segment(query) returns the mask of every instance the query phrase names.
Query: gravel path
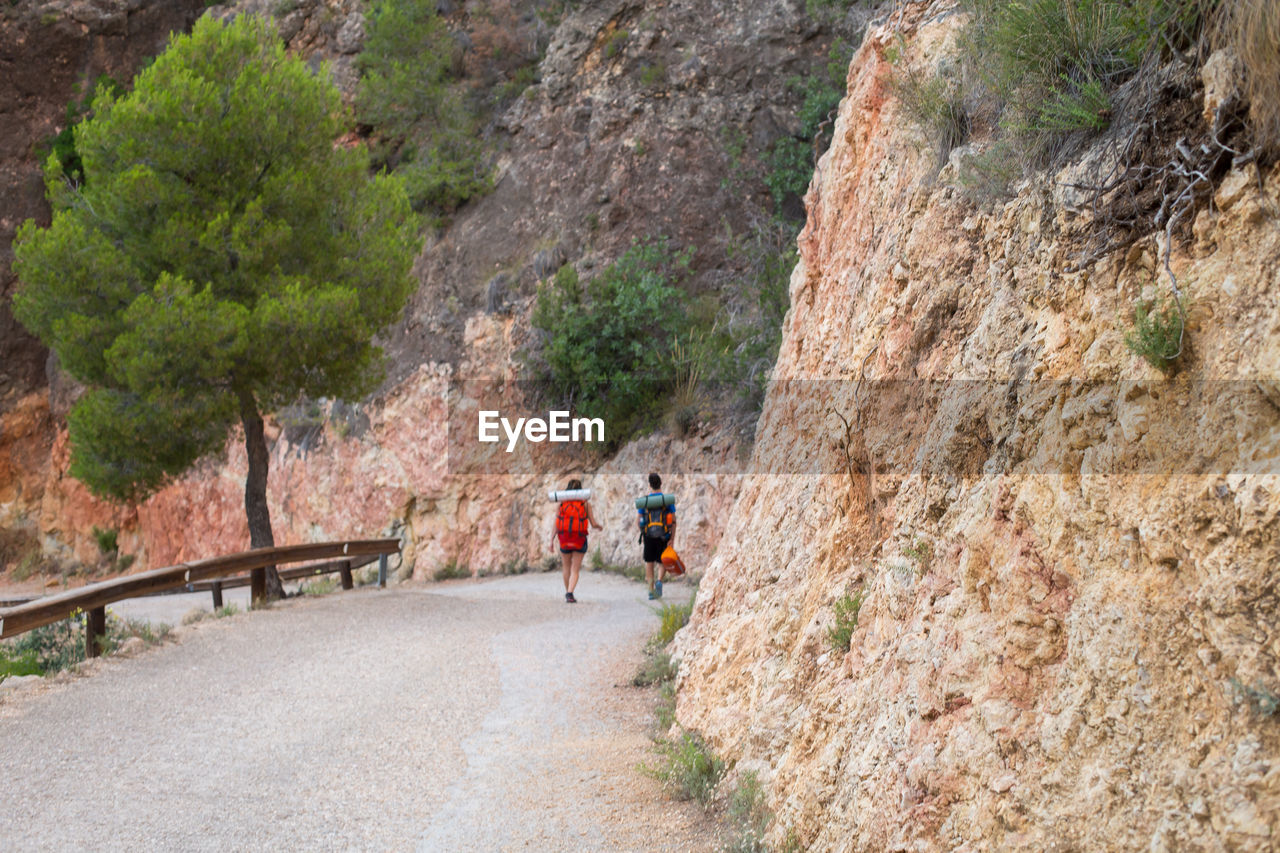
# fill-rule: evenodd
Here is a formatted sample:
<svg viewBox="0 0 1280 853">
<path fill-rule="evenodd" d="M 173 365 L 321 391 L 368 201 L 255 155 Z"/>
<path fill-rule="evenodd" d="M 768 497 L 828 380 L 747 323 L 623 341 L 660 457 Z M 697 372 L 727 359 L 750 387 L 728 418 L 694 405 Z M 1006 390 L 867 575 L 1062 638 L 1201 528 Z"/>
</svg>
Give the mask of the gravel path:
<svg viewBox="0 0 1280 853">
<path fill-rule="evenodd" d="M 578 606 L 565 605 L 558 573 L 383 591 L 368 589 L 297 601 L 181 629 L 180 640 L 129 658 L 108 658 L 90 665 L 90 677 L 62 677 L 0 693 L 0 849 L 44 849 L 74 845 L 103 849 L 510 850 L 713 850 L 712 831 L 697 806 L 669 802 L 635 765 L 650 758 L 646 729 L 653 694 L 624 685 L 640 661 L 639 649 L 656 624 L 640 586 L 611 576 L 584 576 Z"/>
</svg>

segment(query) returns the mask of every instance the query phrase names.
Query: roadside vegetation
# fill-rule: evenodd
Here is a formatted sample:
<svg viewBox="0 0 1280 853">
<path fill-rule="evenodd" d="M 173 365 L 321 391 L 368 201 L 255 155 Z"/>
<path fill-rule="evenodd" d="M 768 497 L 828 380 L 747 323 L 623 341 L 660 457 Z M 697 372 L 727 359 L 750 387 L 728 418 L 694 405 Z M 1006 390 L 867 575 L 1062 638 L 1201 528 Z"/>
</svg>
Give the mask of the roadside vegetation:
<svg viewBox="0 0 1280 853">
<path fill-rule="evenodd" d="M 29 631 L 9 640 L 0 642 L 0 682 L 11 676 L 34 675 L 51 675 L 85 661 L 85 615 L 80 613 L 70 618 Z M 119 651 L 127 641 L 137 637 L 146 646 L 158 644 L 167 637 L 171 629 L 169 625 L 122 618 L 108 611 L 107 616 L 106 633 L 103 638 L 103 654 L 111 654 Z"/>
<path fill-rule="evenodd" d="M 688 623 L 694 604 L 692 597 L 686 604 L 667 603 L 655 611 L 661 624 L 645 648 L 645 660 L 631 681 L 636 687 L 657 688 L 657 700 L 654 707 L 654 762 L 640 764 L 639 771 L 660 782 L 665 790 L 675 799 L 696 801 L 722 824 L 722 850 L 728 853 L 766 853 L 771 850 L 792 853 L 801 849 L 794 833 L 786 832 L 784 844 L 771 847 L 765 843 L 766 832 L 777 822 L 757 775 L 749 770 L 738 773 L 732 787 L 726 790 L 725 780 L 732 769 L 699 734 L 680 727 L 675 718 L 677 664 L 670 655 L 669 646 L 677 631 Z"/>
</svg>

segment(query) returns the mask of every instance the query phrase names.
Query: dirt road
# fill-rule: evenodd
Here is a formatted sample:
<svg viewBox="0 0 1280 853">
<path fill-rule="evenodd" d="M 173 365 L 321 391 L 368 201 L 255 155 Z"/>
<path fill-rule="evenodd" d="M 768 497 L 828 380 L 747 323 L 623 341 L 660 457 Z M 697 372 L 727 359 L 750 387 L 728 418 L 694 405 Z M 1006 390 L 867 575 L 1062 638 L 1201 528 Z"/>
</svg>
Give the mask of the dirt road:
<svg viewBox="0 0 1280 853">
<path fill-rule="evenodd" d="M 585 576 L 577 605 L 564 604 L 558 573 L 410 589 L 361 590 L 287 602 L 270 610 L 205 622 L 183 630 L 179 640 L 129 658 L 103 660 L 90 675 L 0 693 L 0 846 L 9 851 L 77 845 L 101 849 L 512 850 L 712 850 L 711 830 L 697 806 L 671 803 L 635 765 L 650 758 L 647 735 L 652 697 L 626 684 L 640 661 L 640 647 L 657 625 L 640 586 L 612 576 Z"/>
</svg>

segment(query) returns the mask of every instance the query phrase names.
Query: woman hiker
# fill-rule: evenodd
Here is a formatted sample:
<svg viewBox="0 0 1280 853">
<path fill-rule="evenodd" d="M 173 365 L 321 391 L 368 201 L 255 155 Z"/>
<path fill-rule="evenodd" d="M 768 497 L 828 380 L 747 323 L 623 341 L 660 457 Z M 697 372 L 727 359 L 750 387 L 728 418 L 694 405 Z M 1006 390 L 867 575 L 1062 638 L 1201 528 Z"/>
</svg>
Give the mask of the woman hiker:
<svg viewBox="0 0 1280 853">
<path fill-rule="evenodd" d="M 565 500 L 560 503 L 551 544 L 553 553 L 558 542 L 561 554 L 563 576 L 565 587 L 565 602 L 576 603 L 574 591 L 579 578 L 580 570 L 587 548 L 588 524 L 598 530 L 602 529 L 593 516 L 589 501 L 581 500 Z M 566 488 L 571 491 L 582 489 L 582 482 L 578 479 L 570 479 Z"/>
</svg>

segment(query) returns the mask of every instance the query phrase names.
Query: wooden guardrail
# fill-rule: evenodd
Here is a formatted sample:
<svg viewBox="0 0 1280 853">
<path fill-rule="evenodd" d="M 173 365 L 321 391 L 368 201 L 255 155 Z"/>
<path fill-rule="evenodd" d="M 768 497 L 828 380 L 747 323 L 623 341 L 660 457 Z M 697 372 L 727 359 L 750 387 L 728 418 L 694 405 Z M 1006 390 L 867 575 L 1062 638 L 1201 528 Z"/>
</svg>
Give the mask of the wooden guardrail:
<svg viewBox="0 0 1280 853">
<path fill-rule="evenodd" d="M 278 570 L 281 581 L 288 581 L 319 576 L 336 572 L 340 574 L 342 587 L 346 591 L 354 588 L 354 581 L 352 572 L 373 562 L 383 560 L 386 555 L 369 555 L 361 557 L 318 563 L 295 568 Z M 189 592 L 211 592 L 213 596 L 213 608 L 223 608 L 222 590 L 252 585 L 253 579 L 250 575 L 239 575 L 220 580 L 211 580 L 188 584 L 184 587 L 151 594 L 156 595 L 179 594 Z M 385 569 L 381 569 L 379 577 L 379 586 L 385 586 Z"/>
<path fill-rule="evenodd" d="M 334 560 L 336 569 L 342 571 L 342 563 L 354 562 L 354 558 L 375 557 L 380 561 L 379 583 L 385 587 L 387 555 L 401 551 L 398 538 L 309 544 L 258 549 L 230 555 L 189 562 L 114 579 L 40 598 L 15 606 L 0 609 L 0 640 L 71 617 L 78 612 L 86 613 L 86 656 L 95 657 L 101 652 L 101 638 L 106 632 L 105 606 L 118 601 L 175 589 L 204 581 L 218 582 L 230 576 L 279 564 L 319 560 Z M 303 575 L 316 573 L 313 566 L 301 570 Z M 345 588 L 349 578 L 349 566 L 343 578 Z M 215 601 L 221 593 L 215 592 Z"/>
</svg>

